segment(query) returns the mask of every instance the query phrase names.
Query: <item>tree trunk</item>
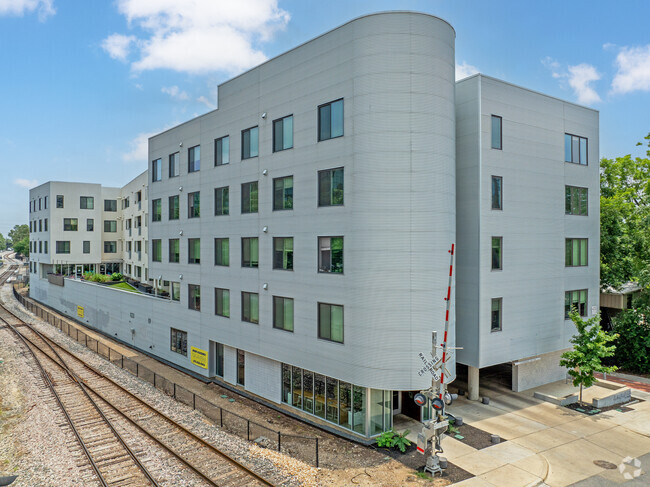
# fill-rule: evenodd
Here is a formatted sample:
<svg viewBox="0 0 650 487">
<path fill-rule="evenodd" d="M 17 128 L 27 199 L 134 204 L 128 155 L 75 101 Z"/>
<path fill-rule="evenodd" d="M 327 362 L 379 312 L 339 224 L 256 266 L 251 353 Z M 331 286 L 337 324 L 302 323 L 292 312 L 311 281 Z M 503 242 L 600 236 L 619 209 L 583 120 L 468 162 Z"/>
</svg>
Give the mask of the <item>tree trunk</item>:
<svg viewBox="0 0 650 487">
<path fill-rule="evenodd" d="M 582 402 L 583 392 L 583 385 L 581 382 L 580 386 L 579 397 L 579 402 L 582 406 L 583 400 Z"/>
</svg>

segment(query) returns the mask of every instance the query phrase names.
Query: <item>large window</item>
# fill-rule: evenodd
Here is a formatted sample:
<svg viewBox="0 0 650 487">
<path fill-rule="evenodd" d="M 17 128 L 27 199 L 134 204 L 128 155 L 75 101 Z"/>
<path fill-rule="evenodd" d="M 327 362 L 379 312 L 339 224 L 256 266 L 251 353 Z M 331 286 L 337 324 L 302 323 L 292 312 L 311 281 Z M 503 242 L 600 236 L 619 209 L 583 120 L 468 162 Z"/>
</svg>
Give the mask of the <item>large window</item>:
<svg viewBox="0 0 650 487">
<path fill-rule="evenodd" d="M 243 350 L 237 349 L 237 384 L 244 386 L 245 384 L 245 353 Z"/>
<path fill-rule="evenodd" d="M 187 332 L 182 331 L 172 328 L 171 329 L 171 343 L 170 347 L 171 351 L 187 356 Z"/>
<path fill-rule="evenodd" d="M 109 212 L 116 212 L 117 210 L 117 200 L 113 200 L 107 199 L 108 200 L 104 200 L 104 211 Z"/>
<path fill-rule="evenodd" d="M 222 343 L 215 342 L 215 373 L 217 376 L 224 377 L 224 347 Z"/>
<path fill-rule="evenodd" d="M 110 233 L 114 233 L 117 232 L 117 221 L 115 220 L 105 220 L 104 223 L 104 232 Z"/>
<path fill-rule="evenodd" d="M 180 288 L 181 290 L 180 282 L 171 282 L 171 299 L 174 301 L 180 301 Z"/>
<path fill-rule="evenodd" d="M 64 218 L 63 223 L 63 230 L 66 231 L 77 231 L 78 229 L 78 219 L 76 218 Z"/>
<path fill-rule="evenodd" d="M 241 158 L 246 159 L 258 156 L 258 128 L 257 126 L 242 131 L 242 137 Z"/>
<path fill-rule="evenodd" d="M 117 242 L 115 241 L 105 241 L 104 244 L 104 253 L 116 253 L 117 251 Z"/>
<path fill-rule="evenodd" d="M 293 270 L 293 237 L 277 237 L 273 239 L 274 248 L 273 259 L 273 269 Z"/>
<path fill-rule="evenodd" d="M 565 319 L 569 319 L 569 312 L 573 309 L 577 310 L 577 311 L 581 317 L 587 317 L 587 289 L 577 290 L 569 291 L 565 292 Z"/>
<path fill-rule="evenodd" d="M 216 216 L 229 214 L 229 187 L 225 186 L 227 187 L 215 188 L 215 214 Z"/>
<path fill-rule="evenodd" d="M 259 263 L 258 253 L 259 255 L 258 241 L 258 237 L 253 237 L 249 238 L 242 238 L 242 267 L 246 267 L 257 268 Z"/>
<path fill-rule="evenodd" d="M 565 240 L 565 266 L 569 267 L 578 266 L 588 266 L 588 239 L 582 238 L 569 238 Z"/>
<path fill-rule="evenodd" d="M 215 158 L 214 165 L 217 166 L 222 165 L 229 164 L 229 154 L 230 150 L 229 145 L 229 136 L 225 136 L 218 139 L 215 139 L 214 143 L 215 151 Z"/>
<path fill-rule="evenodd" d="M 152 201 L 152 222 L 158 222 L 162 220 L 162 206 L 161 199 L 155 199 L 153 200 Z"/>
<path fill-rule="evenodd" d="M 319 206 L 330 206 L 343 205 L 344 201 L 344 170 L 341 166 L 340 168 L 331 169 L 320 171 L 318 173 L 318 202 Z"/>
<path fill-rule="evenodd" d="M 343 306 L 324 303 L 318 303 L 318 336 L 319 338 L 336 342 L 343 343 L 344 333 Z"/>
<path fill-rule="evenodd" d="M 230 317 L 230 298 L 229 289 L 215 288 L 215 314 L 221 316 L 226 317 Z"/>
<path fill-rule="evenodd" d="M 152 182 L 162 181 L 162 159 L 158 158 L 158 159 L 152 161 Z"/>
<path fill-rule="evenodd" d="M 568 215 L 588 216 L 588 189 L 586 188 L 570 186 L 565 186 L 565 213 Z"/>
<path fill-rule="evenodd" d="M 492 209 L 502 210 L 502 177 L 498 176 L 492 176 L 491 181 L 491 205 Z"/>
<path fill-rule="evenodd" d="M 80 209 L 94 209 L 94 197 L 86 196 L 81 196 L 80 199 Z"/>
<path fill-rule="evenodd" d="M 64 208 L 64 196 L 62 195 L 57 195 L 56 198 L 56 208 Z"/>
<path fill-rule="evenodd" d="M 318 271 L 326 273 L 343 273 L 343 236 L 337 236 L 335 237 L 319 237 L 318 241 L 319 245 L 319 254 Z"/>
<path fill-rule="evenodd" d="M 242 321 L 250 322 L 257 324 L 259 323 L 259 296 L 257 293 L 241 292 L 242 308 Z"/>
<path fill-rule="evenodd" d="M 253 181 L 255 182 L 243 183 L 241 186 L 241 213 L 258 213 L 258 181 Z"/>
<path fill-rule="evenodd" d="M 159 239 L 153 239 L 152 242 L 152 261 L 157 262 L 161 262 L 162 260 L 162 241 Z"/>
<path fill-rule="evenodd" d="M 178 220 L 180 212 L 179 197 L 178 195 L 168 197 L 169 207 L 169 212 L 168 216 L 169 220 Z"/>
<path fill-rule="evenodd" d="M 286 176 L 288 177 L 276 178 L 273 181 L 274 190 L 273 197 L 273 210 L 284 210 L 293 208 L 293 176 Z"/>
<path fill-rule="evenodd" d="M 321 141 L 343 136 L 344 132 L 343 118 L 344 110 L 343 99 L 341 99 L 319 106 L 318 111 L 319 120 L 318 121 L 318 140 Z"/>
<path fill-rule="evenodd" d="M 491 148 L 502 150 L 502 117 L 493 115 L 491 117 Z"/>
<path fill-rule="evenodd" d="M 502 237 L 492 237 L 491 242 L 492 240 L 491 255 L 492 259 L 491 260 L 491 270 L 502 270 Z"/>
<path fill-rule="evenodd" d="M 180 161 L 179 152 L 177 152 L 169 155 L 169 178 L 180 176 Z"/>
<path fill-rule="evenodd" d="M 502 298 L 495 298 L 491 300 L 491 331 L 502 331 Z"/>
<path fill-rule="evenodd" d="M 70 252 L 70 241 L 56 241 L 56 253 L 59 254 L 69 254 Z"/>
<path fill-rule="evenodd" d="M 94 231 L 94 219 L 87 219 L 87 231 Z"/>
<path fill-rule="evenodd" d="M 194 310 L 200 311 L 201 307 L 200 285 L 188 284 L 188 308 Z"/>
<path fill-rule="evenodd" d="M 188 218 L 198 218 L 200 215 L 200 192 L 195 192 L 191 193 L 188 193 Z"/>
<path fill-rule="evenodd" d="M 293 146 L 293 116 L 291 115 L 274 121 L 273 124 L 273 151 L 276 152 L 292 148 Z"/>
<path fill-rule="evenodd" d="M 293 318 L 294 314 L 293 309 L 293 299 L 284 297 L 273 296 L 273 327 L 287 331 L 293 332 Z"/>
<path fill-rule="evenodd" d="M 214 238 L 215 252 L 215 265 L 224 266 L 229 266 L 229 238 Z"/>
<path fill-rule="evenodd" d="M 200 264 L 200 238 L 189 238 L 188 241 L 188 264 Z"/>
<path fill-rule="evenodd" d="M 179 239 L 169 239 L 169 263 L 180 263 L 180 248 Z"/>
<path fill-rule="evenodd" d="M 188 149 L 188 173 L 200 171 L 200 146 L 198 145 Z"/>
<path fill-rule="evenodd" d="M 569 134 L 565 134 L 565 161 L 582 165 L 588 165 L 588 142 L 587 138 Z"/>
</svg>

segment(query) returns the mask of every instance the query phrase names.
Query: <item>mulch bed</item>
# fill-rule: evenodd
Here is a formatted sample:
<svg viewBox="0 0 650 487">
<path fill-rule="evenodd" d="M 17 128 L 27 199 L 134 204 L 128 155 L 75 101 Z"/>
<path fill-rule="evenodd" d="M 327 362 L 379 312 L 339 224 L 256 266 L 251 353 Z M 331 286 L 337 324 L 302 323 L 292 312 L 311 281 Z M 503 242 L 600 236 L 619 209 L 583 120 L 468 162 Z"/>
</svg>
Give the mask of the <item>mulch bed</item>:
<svg viewBox="0 0 650 487">
<path fill-rule="evenodd" d="M 632 403 L 629 407 L 624 404 L 615 405 L 601 408 L 597 408 L 589 404 L 584 404 L 576 403 L 570 404 L 565 407 L 574 411 L 579 412 L 588 416 L 596 415 L 600 413 L 609 411 L 614 410 L 625 413 L 634 410 L 633 406 L 645 400 L 633 398 Z"/>
<path fill-rule="evenodd" d="M 448 436 L 456 439 L 478 450 L 489 447 L 494 445 L 491 440 L 490 433 L 465 423 L 459 427 L 454 426 L 458 433 L 447 432 Z M 444 438 L 441 443 L 444 450 Z M 505 439 L 501 438 L 500 442 L 505 442 Z"/>
</svg>

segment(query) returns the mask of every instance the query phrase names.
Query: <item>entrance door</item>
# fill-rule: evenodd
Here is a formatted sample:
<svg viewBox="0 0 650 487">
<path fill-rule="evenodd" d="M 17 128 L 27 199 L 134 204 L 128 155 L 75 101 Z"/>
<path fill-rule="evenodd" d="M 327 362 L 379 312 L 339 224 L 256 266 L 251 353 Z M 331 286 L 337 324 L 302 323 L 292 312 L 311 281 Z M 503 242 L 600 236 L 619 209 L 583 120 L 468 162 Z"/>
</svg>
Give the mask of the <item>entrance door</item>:
<svg viewBox="0 0 650 487">
<path fill-rule="evenodd" d="M 81 265 L 76 265 L 75 274 L 77 278 L 81 278 L 83 275 L 83 266 Z"/>
<path fill-rule="evenodd" d="M 400 391 L 393 391 L 392 394 L 392 403 L 393 415 L 400 414 L 401 412 L 401 395 Z"/>
<path fill-rule="evenodd" d="M 401 391 L 401 413 L 418 421 L 421 421 L 421 407 L 417 405 L 414 401 L 414 396 L 417 391 Z"/>
</svg>

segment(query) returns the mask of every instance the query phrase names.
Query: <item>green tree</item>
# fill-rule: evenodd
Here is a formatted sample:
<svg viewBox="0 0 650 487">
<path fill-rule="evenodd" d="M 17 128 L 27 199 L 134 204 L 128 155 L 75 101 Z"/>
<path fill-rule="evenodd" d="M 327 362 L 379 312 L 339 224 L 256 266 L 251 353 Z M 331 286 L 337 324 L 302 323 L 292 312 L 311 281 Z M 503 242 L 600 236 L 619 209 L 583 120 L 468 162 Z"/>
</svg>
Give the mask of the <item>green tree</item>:
<svg viewBox="0 0 650 487">
<path fill-rule="evenodd" d="M 6 249 L 7 248 L 7 244 L 6 240 L 2 234 L 0 232 L 0 251 L 2 251 Z"/>
<path fill-rule="evenodd" d="M 614 356 L 616 346 L 607 344 L 619 338 L 617 334 L 609 334 L 602 330 L 600 323 L 600 313 L 584 321 L 574 307 L 568 315 L 576 327 L 578 334 L 573 336 L 570 341 L 573 345 L 573 350 L 568 351 L 563 354 L 560 361 L 561 366 L 567 367 L 568 373 L 573 379 L 573 386 L 580 386 L 579 400 L 582 404 L 583 387 L 590 387 L 596 380 L 594 372 L 609 373 L 615 371 L 617 366 L 604 366 L 601 359 Z"/>
<path fill-rule="evenodd" d="M 26 239 L 29 241 L 29 227 L 26 223 L 22 225 L 15 225 L 12 230 L 9 231 L 8 236 L 11 242 L 14 247 L 19 242 Z"/>
<path fill-rule="evenodd" d="M 24 255 L 26 257 L 28 257 L 30 252 L 29 251 L 29 239 L 28 237 L 14 243 L 14 247 L 13 248 L 16 253 Z"/>
<path fill-rule="evenodd" d="M 635 308 L 625 310 L 618 314 L 613 319 L 613 329 L 619 336 L 616 342 L 615 362 L 621 367 L 632 372 L 650 374 L 650 324 L 647 320 L 650 316 L 650 307 L 646 304 Z"/>
</svg>

